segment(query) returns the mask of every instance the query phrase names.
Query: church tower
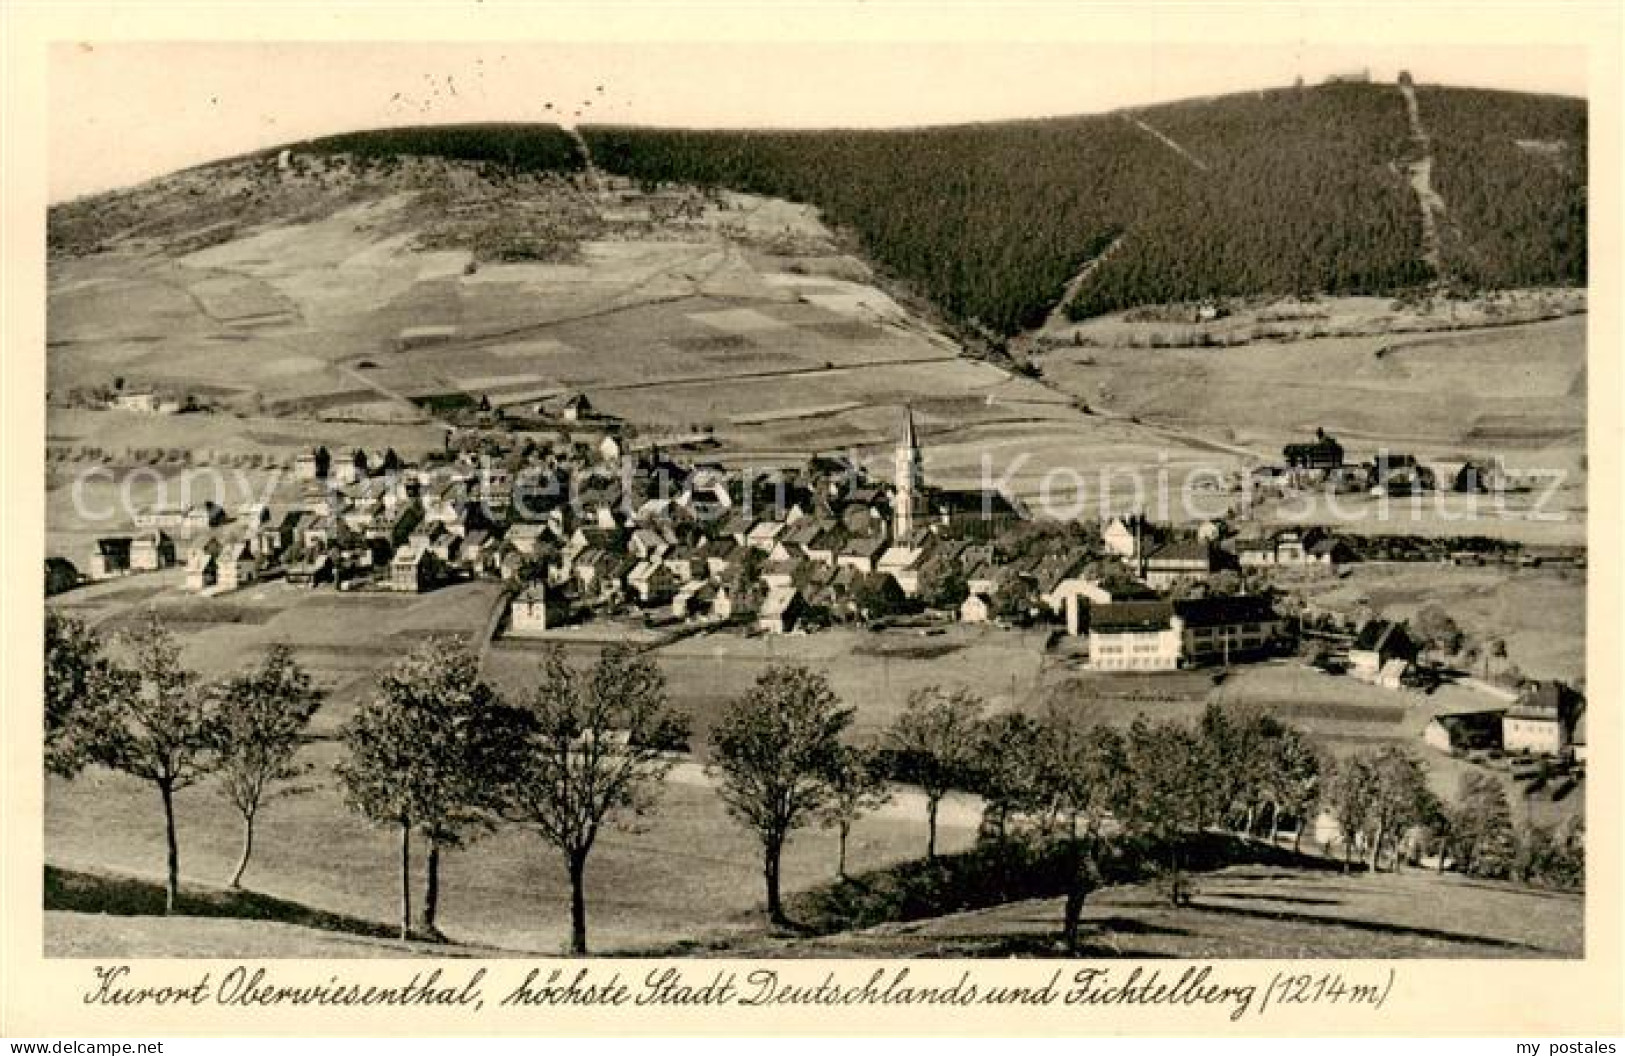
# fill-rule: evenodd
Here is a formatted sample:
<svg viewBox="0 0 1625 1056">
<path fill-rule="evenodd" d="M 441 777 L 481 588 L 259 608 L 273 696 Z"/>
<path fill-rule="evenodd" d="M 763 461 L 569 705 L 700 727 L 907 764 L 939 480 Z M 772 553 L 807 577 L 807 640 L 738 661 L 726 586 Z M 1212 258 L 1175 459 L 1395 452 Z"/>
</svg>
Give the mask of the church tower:
<svg viewBox="0 0 1625 1056">
<path fill-rule="evenodd" d="M 910 407 L 905 404 L 903 410 L 903 432 L 895 453 L 895 481 L 893 539 L 902 542 L 913 534 L 915 526 L 915 515 L 920 499 L 919 491 L 921 480 L 921 456 Z"/>
</svg>

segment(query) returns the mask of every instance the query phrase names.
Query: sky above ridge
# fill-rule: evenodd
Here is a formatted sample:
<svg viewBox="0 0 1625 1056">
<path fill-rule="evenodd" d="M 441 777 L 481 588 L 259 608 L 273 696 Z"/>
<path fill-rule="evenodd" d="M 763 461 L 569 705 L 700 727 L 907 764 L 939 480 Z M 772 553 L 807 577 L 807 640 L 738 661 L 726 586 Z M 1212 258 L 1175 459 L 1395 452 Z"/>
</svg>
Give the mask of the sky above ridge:
<svg viewBox="0 0 1625 1056">
<path fill-rule="evenodd" d="M 1089 113 L 1187 98 L 1282 86 L 1360 69 L 1388 83 L 1406 68 L 1418 82 L 1587 95 L 1585 53 L 1566 47 L 1344 47 L 976 42 L 900 43 L 404 43 L 90 42 L 53 45 L 47 73 L 48 197 L 52 202 L 131 184 L 183 167 L 309 137 L 364 128 L 477 121 L 542 121 L 716 127 L 886 127 Z"/>
</svg>

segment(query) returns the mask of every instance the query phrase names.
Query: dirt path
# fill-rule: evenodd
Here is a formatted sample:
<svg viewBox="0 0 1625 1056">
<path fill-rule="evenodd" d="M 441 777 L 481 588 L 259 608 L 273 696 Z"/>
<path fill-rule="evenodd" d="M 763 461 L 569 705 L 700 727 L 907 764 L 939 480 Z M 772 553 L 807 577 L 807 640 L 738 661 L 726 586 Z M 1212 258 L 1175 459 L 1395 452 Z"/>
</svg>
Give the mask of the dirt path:
<svg viewBox="0 0 1625 1056">
<path fill-rule="evenodd" d="M 601 172 L 596 165 L 589 146 L 575 125 L 569 125 L 562 128 L 573 141 L 583 160 L 585 173 L 595 196 L 602 198 L 606 194 Z"/>
<path fill-rule="evenodd" d="M 1209 166 L 1191 153 L 1173 139 L 1132 114 L 1126 114 L 1124 119 L 1155 138 L 1193 166 L 1204 173 L 1210 171 Z"/>
<path fill-rule="evenodd" d="M 1124 236 L 1119 235 L 1099 254 L 1087 261 L 1078 272 L 1065 286 L 1062 296 L 1053 308 L 1040 328 L 1041 332 L 1063 327 L 1069 324 L 1067 309 L 1090 276 L 1117 250 L 1122 243 Z"/>
<path fill-rule="evenodd" d="M 1446 210 L 1445 202 L 1432 186 L 1431 175 L 1433 160 L 1431 152 L 1431 139 L 1422 122 L 1413 84 L 1401 82 L 1399 88 L 1405 100 L 1412 142 L 1419 157 L 1406 166 L 1412 188 L 1418 202 L 1422 226 L 1422 257 L 1434 273 L 1436 282 L 1442 283 L 1445 277 L 1439 237 L 1439 229 Z"/>
</svg>

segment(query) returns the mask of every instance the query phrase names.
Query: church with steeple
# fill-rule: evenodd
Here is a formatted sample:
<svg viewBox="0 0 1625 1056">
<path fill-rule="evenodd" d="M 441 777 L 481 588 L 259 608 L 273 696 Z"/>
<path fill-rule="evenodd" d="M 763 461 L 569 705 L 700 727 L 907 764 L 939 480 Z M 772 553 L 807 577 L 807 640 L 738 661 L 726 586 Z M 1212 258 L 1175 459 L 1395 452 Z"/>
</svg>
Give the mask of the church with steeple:
<svg viewBox="0 0 1625 1056">
<path fill-rule="evenodd" d="M 921 507 L 922 460 L 911 409 L 906 403 L 903 408 L 902 433 L 895 454 L 895 468 L 893 506 L 893 540 L 908 540 L 913 534 L 916 524 L 916 515 Z"/>
</svg>

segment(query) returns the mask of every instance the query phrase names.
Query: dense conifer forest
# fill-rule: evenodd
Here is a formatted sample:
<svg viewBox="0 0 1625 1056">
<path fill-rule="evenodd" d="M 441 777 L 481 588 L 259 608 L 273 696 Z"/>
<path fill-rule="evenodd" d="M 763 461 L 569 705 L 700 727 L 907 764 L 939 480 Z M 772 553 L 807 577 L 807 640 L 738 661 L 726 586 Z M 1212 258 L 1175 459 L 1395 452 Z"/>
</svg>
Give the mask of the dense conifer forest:
<svg viewBox="0 0 1625 1056">
<path fill-rule="evenodd" d="M 381 159 L 411 155 L 490 163 L 516 171 L 574 171 L 583 168 L 583 161 L 573 139 L 557 125 L 492 123 L 369 130 L 323 137 L 293 145 L 296 151 L 312 153 L 343 153 L 358 157 Z"/>
<path fill-rule="evenodd" d="M 648 182 L 682 181 L 773 195 L 819 205 L 831 222 L 854 230 L 875 259 L 954 316 L 1005 334 L 1034 325 L 1060 300 L 1070 277 L 1109 248 L 1066 307 L 1079 318 L 1143 304 L 1287 293 L 1392 294 L 1435 279 L 1422 257 L 1420 212 L 1405 166 L 1418 157 L 1400 90 L 1392 84 L 1336 84 L 1235 95 L 1090 117 L 887 131 L 759 132 L 590 127 L 582 130 L 600 167 Z M 1451 207 L 1443 245 L 1449 281 L 1472 288 L 1585 282 L 1585 104 L 1581 100 L 1456 89 L 1421 89 L 1421 111 L 1436 144 L 1435 184 Z"/>
<path fill-rule="evenodd" d="M 1586 284 L 1587 178 L 1587 115 L 1584 101 L 1565 97 L 1445 88 L 1417 88 L 1420 115 L 1432 138 L 1434 185 L 1447 204 L 1447 218 L 1440 235 L 1446 271 L 1453 280 L 1470 288 Z"/>
</svg>

